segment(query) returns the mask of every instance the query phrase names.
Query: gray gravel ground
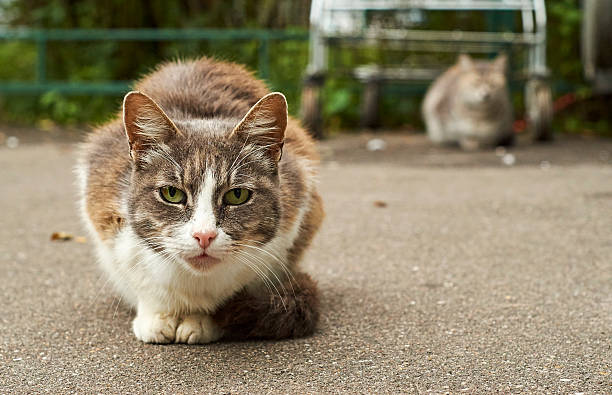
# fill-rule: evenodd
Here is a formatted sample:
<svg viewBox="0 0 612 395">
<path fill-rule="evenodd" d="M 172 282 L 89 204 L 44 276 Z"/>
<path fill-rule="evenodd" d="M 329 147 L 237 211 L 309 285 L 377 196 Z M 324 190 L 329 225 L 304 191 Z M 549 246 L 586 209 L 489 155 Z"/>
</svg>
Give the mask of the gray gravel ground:
<svg viewBox="0 0 612 395">
<path fill-rule="evenodd" d="M 521 145 L 512 151 L 516 164 L 506 167 L 494 152 L 468 154 L 449 149 L 431 149 L 422 136 L 382 135 L 388 145 L 384 152 L 369 152 L 363 148 L 369 136 L 339 137 L 323 144 L 324 158 L 320 187 L 326 204 L 327 219 L 303 265 L 318 280 L 323 296 L 323 316 L 318 333 L 307 339 L 273 342 L 220 343 L 202 346 L 145 345 L 135 340 L 130 330 L 131 312 L 117 302 L 95 265 L 90 243 L 52 242 L 48 239 L 55 230 L 84 235 L 76 213 L 72 173 L 74 147 L 66 143 L 23 144 L 14 149 L 0 148 L 0 393 L 63 392 L 101 393 L 301 393 L 305 392 L 462 393 L 612 393 L 612 141 L 562 138 L 549 147 Z"/>
</svg>

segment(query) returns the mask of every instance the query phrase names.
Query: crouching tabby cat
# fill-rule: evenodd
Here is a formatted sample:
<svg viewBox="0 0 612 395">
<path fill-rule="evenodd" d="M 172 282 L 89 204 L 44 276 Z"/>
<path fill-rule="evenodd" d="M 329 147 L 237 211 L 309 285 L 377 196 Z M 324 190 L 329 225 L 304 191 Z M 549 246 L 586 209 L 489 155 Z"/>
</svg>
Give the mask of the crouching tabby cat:
<svg viewBox="0 0 612 395">
<path fill-rule="evenodd" d="M 132 329 L 137 338 L 148 343 L 206 343 L 222 338 L 277 338 L 306 335 L 312 332 L 318 318 L 316 286 L 309 276 L 297 270 L 297 264 L 324 217 L 321 200 L 315 188 L 317 156 L 313 140 L 297 122 L 288 116 L 286 99 L 281 93 L 269 93 L 263 83 L 240 66 L 203 58 L 195 61 L 166 63 L 137 83 L 134 90 L 125 96 L 122 113 L 114 120 L 92 132 L 82 147 L 77 171 L 80 183 L 82 216 L 95 242 L 100 263 L 124 300 L 137 309 Z"/>
<path fill-rule="evenodd" d="M 472 149 L 512 144 L 514 135 L 512 127 L 513 112 L 507 87 L 506 76 L 507 58 L 502 54 L 492 61 L 476 61 L 463 53 L 455 64 L 434 81 L 428 90 L 423 102 L 422 111 L 428 136 L 432 142 L 439 144 L 458 144 L 465 149 Z"/>
</svg>

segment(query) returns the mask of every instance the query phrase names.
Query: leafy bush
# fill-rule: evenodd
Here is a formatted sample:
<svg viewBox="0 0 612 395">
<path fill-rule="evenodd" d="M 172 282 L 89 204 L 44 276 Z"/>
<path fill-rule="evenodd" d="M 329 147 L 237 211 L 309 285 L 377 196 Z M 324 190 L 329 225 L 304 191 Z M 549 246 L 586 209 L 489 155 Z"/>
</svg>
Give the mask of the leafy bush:
<svg viewBox="0 0 612 395">
<path fill-rule="evenodd" d="M 0 11 L 9 26 L 26 26 L 38 28 L 173 28 L 206 27 L 307 29 L 310 0 L 259 1 L 245 0 L 215 0 L 204 2 L 182 0 L 171 2 L 140 0 L 112 0 L 102 3 L 91 0 L 9 0 L 0 3 Z M 246 40 L 241 42 L 216 41 L 212 42 L 189 41 L 171 42 L 50 42 L 47 51 L 47 79 L 52 80 L 73 81 L 125 81 L 135 79 L 151 70 L 161 60 L 196 57 L 206 55 L 241 63 L 254 70 L 258 68 L 258 47 L 255 41 Z M 579 103 L 566 109 L 555 118 L 556 129 L 581 132 L 586 129 L 599 133 L 608 133 L 611 128 L 607 101 L 592 96 L 589 85 L 583 80 L 579 51 L 581 13 L 578 0 L 548 0 L 548 61 L 557 96 L 570 91 L 576 92 Z M 359 50 L 339 46 L 330 53 L 332 69 L 341 71 L 327 79 L 324 91 L 324 114 L 328 129 L 352 128 L 359 124 L 361 85 L 346 74 L 356 65 L 386 63 L 401 64 L 408 68 L 435 63 L 453 63 L 456 54 L 421 54 L 412 57 L 408 51 L 389 50 L 380 45 Z M 57 92 L 49 92 L 42 95 L 5 95 L 1 98 L 0 121 L 34 124 L 42 119 L 64 124 L 96 123 L 103 121 L 116 112 L 120 104 L 121 96 L 64 95 Z M 288 99 L 291 113 L 298 113 L 302 78 L 308 61 L 308 43 L 304 41 L 271 42 L 268 83 L 272 89 L 284 91 Z M 384 88 L 380 105 L 383 127 L 420 127 L 420 98 L 426 86 L 394 84 Z M 36 48 L 34 43 L 15 41 L 0 42 L 0 80 L 29 81 L 35 78 Z M 505 17 L 484 19 L 481 13 L 467 12 L 449 13 L 431 12 L 422 28 L 439 29 L 458 28 L 475 30 L 508 29 L 519 20 Z M 520 88 L 514 98 L 520 117 L 522 110 Z"/>
</svg>

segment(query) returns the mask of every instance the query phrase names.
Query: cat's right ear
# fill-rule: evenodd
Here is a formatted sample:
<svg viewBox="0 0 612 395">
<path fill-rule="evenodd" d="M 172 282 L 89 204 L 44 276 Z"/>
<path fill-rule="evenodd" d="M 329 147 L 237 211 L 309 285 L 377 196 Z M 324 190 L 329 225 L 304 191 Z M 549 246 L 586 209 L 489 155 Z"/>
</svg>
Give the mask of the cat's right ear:
<svg viewBox="0 0 612 395">
<path fill-rule="evenodd" d="M 137 91 L 131 91 L 124 97 L 123 106 L 123 119 L 125 131 L 128 139 L 132 159 L 137 160 L 141 154 L 177 134 L 182 134 L 164 112 L 149 96 Z"/>
<path fill-rule="evenodd" d="M 467 54 L 460 54 L 458 58 L 458 63 L 462 69 L 467 70 L 472 69 L 474 66 L 474 62 L 472 58 Z"/>
</svg>

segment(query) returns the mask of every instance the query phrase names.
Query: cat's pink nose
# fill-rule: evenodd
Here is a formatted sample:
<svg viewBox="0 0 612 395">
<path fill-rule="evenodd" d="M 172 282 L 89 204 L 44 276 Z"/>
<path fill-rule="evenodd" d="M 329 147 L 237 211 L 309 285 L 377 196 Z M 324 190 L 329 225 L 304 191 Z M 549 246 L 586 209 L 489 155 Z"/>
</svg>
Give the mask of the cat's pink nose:
<svg viewBox="0 0 612 395">
<path fill-rule="evenodd" d="M 213 231 L 203 232 L 195 232 L 194 231 L 193 236 L 198 242 L 201 247 L 201 248 L 205 249 L 209 246 L 213 239 L 217 236 L 217 233 L 214 229 Z"/>
</svg>

